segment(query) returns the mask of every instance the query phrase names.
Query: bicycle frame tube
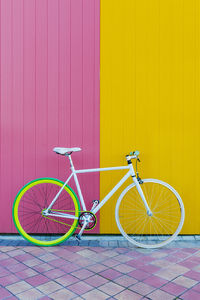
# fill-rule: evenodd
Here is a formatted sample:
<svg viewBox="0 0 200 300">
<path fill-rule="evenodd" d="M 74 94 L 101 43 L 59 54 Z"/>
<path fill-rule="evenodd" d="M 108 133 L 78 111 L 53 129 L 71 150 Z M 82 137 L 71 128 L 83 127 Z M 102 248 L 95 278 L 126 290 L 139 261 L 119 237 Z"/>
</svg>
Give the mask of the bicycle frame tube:
<svg viewBox="0 0 200 300">
<path fill-rule="evenodd" d="M 86 208 L 83 196 L 81 190 L 78 180 L 78 179 L 76 174 L 80 174 L 98 172 L 103 171 L 118 170 L 129 169 L 129 166 L 114 167 L 102 168 L 89 169 L 75 170 L 73 166 L 72 166 L 71 170 L 74 177 L 77 189 L 83 210 L 86 210 Z M 110 195 L 102 205 L 102 200 L 101 202 L 101 206 L 111 197 Z M 129 173 L 128 177 L 126 179 L 130 176 L 130 171 L 127 173 Z M 114 190 L 113 194 L 115 192 Z M 96 206 L 99 207 L 99 206 L 100 205 Z"/>
<path fill-rule="evenodd" d="M 77 174 L 81 174 L 95 172 L 107 171 L 116 170 L 129 170 L 122 178 L 114 187 L 95 208 L 92 212 L 96 214 L 100 209 L 110 198 L 120 187 L 131 175 L 132 177 L 134 182 L 147 210 L 147 213 L 150 214 L 151 212 L 147 203 L 145 197 L 141 188 L 135 176 L 134 168 L 133 167 L 131 163 L 127 166 L 112 167 L 100 168 L 89 169 L 75 170 L 70 154 L 69 157 L 68 155 L 70 162 L 71 166 L 71 170 L 72 172 L 71 174 L 66 181 L 53 200 L 47 209 L 47 211 L 51 209 L 53 205 L 71 178 L 74 177 L 74 179 L 83 210 L 86 211 L 86 207 L 84 199 L 81 190 L 78 179 Z"/>
<path fill-rule="evenodd" d="M 56 201 L 59 196 L 63 190 L 64 188 L 67 184 L 73 175 L 72 173 L 68 178 L 64 184 L 55 197 L 47 209 L 47 211 L 51 209 L 53 205 Z"/>
<path fill-rule="evenodd" d="M 117 170 L 130 169 L 129 166 L 112 167 L 104 168 L 86 169 L 79 170 L 75 170 L 73 164 L 71 160 L 70 159 L 71 165 L 71 170 L 72 172 L 68 178 L 53 200 L 47 209 L 47 211 L 51 209 L 54 204 L 63 190 L 64 188 L 72 177 L 74 177 L 74 179 L 77 189 L 79 197 L 83 210 L 86 210 L 86 206 L 85 203 L 81 190 L 78 179 L 76 174 L 80 174 L 93 172 L 108 171 L 113 170 Z M 105 203 L 112 195 L 104 202 Z M 130 170 L 129 172 L 129 177 L 130 175 Z M 101 202 L 102 204 L 102 201 Z"/>
<path fill-rule="evenodd" d="M 147 211 L 147 213 L 150 217 L 152 214 L 152 213 L 149 207 L 143 192 L 141 187 L 137 179 L 136 178 L 135 176 L 133 179 L 133 180 L 136 186 L 138 192 L 142 199 L 144 204 Z"/>
</svg>

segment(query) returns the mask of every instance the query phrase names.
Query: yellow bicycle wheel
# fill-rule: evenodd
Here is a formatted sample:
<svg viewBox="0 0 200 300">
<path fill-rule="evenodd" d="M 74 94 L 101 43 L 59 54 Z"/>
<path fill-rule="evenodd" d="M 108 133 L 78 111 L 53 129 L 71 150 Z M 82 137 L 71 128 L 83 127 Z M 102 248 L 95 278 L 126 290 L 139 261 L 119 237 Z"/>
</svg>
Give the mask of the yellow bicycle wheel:
<svg viewBox="0 0 200 300">
<path fill-rule="evenodd" d="M 34 244 L 41 246 L 53 246 L 58 244 L 69 238 L 73 234 L 77 227 L 79 214 L 80 214 L 80 206 L 79 201 L 74 191 L 69 186 L 65 186 L 52 208 L 53 213 L 57 212 L 70 215 L 70 218 L 51 216 L 44 216 L 42 212 L 48 207 L 63 185 L 64 183 L 59 180 L 51 178 L 41 178 L 30 182 L 23 187 L 16 196 L 13 206 L 13 220 L 18 231 L 25 239 Z"/>
</svg>

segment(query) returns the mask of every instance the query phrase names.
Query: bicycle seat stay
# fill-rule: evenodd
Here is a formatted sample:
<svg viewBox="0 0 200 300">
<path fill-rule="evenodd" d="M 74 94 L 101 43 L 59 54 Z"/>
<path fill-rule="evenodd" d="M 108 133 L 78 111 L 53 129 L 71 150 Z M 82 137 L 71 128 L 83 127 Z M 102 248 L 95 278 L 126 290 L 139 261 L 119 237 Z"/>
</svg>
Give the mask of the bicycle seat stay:
<svg viewBox="0 0 200 300">
<path fill-rule="evenodd" d="M 74 152 L 81 151 L 81 148 L 73 147 L 75 148 L 66 148 L 60 147 L 56 147 L 52 150 L 58 154 L 63 155 L 69 155 L 73 153 Z"/>
</svg>

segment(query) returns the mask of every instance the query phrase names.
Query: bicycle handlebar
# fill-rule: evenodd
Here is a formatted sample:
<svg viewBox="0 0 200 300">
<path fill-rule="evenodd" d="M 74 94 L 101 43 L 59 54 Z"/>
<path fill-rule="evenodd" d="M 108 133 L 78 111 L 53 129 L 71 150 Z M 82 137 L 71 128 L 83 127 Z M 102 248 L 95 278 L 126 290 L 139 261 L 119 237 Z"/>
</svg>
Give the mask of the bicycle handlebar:
<svg viewBox="0 0 200 300">
<path fill-rule="evenodd" d="M 127 161 L 133 159 L 138 159 L 139 161 L 138 157 L 140 153 L 140 152 L 136 150 L 136 151 L 131 152 L 129 153 L 131 154 L 127 155 L 126 156 Z"/>
<path fill-rule="evenodd" d="M 137 150 L 129 153 L 131 154 L 129 155 L 134 155 L 139 156 L 140 152 Z"/>
</svg>

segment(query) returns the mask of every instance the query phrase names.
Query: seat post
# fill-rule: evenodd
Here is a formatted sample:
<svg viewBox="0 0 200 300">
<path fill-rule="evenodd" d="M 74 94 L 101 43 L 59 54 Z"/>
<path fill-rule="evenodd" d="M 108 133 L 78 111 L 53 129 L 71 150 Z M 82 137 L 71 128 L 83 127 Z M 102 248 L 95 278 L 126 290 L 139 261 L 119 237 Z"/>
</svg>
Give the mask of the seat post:
<svg viewBox="0 0 200 300">
<path fill-rule="evenodd" d="M 72 171 L 76 170 L 74 168 L 73 162 L 71 157 L 71 153 L 66 155 L 67 156 L 68 156 L 70 163 Z"/>
<path fill-rule="evenodd" d="M 69 157 L 70 165 L 71 165 L 71 169 L 74 179 L 76 186 L 78 192 L 79 198 L 81 202 L 83 210 L 86 210 L 86 208 L 85 204 L 81 190 L 77 176 L 75 172 L 75 170 L 71 156 L 71 153 L 67 155 L 65 155 Z"/>
</svg>

